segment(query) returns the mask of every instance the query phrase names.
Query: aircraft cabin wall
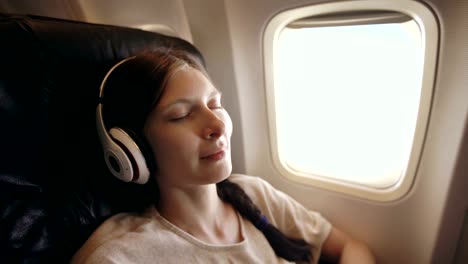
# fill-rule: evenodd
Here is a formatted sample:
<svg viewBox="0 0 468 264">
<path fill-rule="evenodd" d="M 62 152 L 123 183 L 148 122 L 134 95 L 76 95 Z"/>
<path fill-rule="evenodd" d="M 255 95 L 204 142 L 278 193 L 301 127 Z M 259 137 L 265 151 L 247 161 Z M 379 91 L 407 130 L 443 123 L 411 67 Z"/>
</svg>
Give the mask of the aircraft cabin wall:
<svg viewBox="0 0 468 264">
<path fill-rule="evenodd" d="M 270 152 L 270 143 L 267 136 L 268 124 L 266 104 L 262 38 L 267 23 L 275 15 L 282 11 L 295 7 L 325 2 L 323 1 L 254 1 L 226 1 L 231 35 L 233 42 L 235 68 L 237 76 L 242 125 L 246 158 L 246 170 L 248 174 L 260 175 L 308 206 L 322 212 L 338 226 L 371 244 L 379 257 L 379 263 L 451 263 L 456 249 L 463 219 L 466 215 L 467 197 L 461 186 L 467 187 L 466 164 L 467 156 L 463 156 L 463 138 L 466 138 L 467 104 L 467 32 L 466 22 L 468 3 L 464 1 L 420 1 L 430 6 L 437 17 L 440 29 L 438 61 L 429 125 L 426 131 L 426 138 L 415 180 L 408 194 L 398 200 L 383 203 L 354 198 L 340 193 L 325 191 L 318 188 L 306 187 L 285 179 L 272 164 Z M 464 244 L 459 246 L 459 253 L 468 247 Z"/>
<path fill-rule="evenodd" d="M 197 1 L 183 0 L 94 1 L 90 0 L 64 1 L 31 1 L 0 0 L 0 12 L 26 13 L 98 23 L 121 25 L 175 34 L 190 41 L 200 48 L 206 59 L 209 71 L 215 84 L 223 93 L 224 104 L 230 113 L 234 124 L 234 132 L 232 140 L 232 152 L 234 172 L 261 176 L 311 209 L 319 211 L 338 227 L 367 242 L 378 257 L 378 263 L 421 263 L 468 263 L 468 216 L 467 205 L 468 137 L 468 66 L 468 34 L 467 30 L 468 2 L 463 0 L 432 0 L 414 1 L 406 0 L 390 1 L 378 0 L 365 2 L 391 3 L 404 6 L 410 2 L 424 5 L 435 17 L 438 34 L 436 46 L 434 77 L 430 91 L 430 108 L 414 179 L 408 191 L 397 199 L 386 201 L 373 200 L 330 189 L 302 184 L 284 177 L 274 164 L 270 141 L 271 137 L 266 86 L 268 82 L 265 71 L 265 32 L 272 19 L 282 12 L 299 7 L 335 3 L 339 1 L 297 0 L 201 0 Z"/>
</svg>

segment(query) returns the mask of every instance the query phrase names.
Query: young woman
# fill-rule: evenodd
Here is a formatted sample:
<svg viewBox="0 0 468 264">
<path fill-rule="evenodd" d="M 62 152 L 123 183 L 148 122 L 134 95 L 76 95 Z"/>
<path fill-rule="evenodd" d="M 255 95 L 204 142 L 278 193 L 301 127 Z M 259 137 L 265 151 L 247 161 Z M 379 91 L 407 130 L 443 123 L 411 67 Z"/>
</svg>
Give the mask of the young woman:
<svg viewBox="0 0 468 264">
<path fill-rule="evenodd" d="M 320 257 L 332 262 L 349 263 L 375 263 L 374 259 L 368 247 L 335 228 L 318 213 L 309 210 L 285 194 L 277 190 L 259 177 L 231 174 L 230 140 L 233 128 L 229 115 L 222 106 L 220 93 L 212 84 L 199 58 L 185 51 L 176 49 L 162 49 L 144 53 L 121 62 L 108 76 L 104 89 L 103 117 L 106 127 L 120 127 L 131 136 L 142 152 L 150 173 L 149 181 L 141 187 L 146 189 L 137 197 L 131 197 L 132 203 L 136 203 L 134 212 L 117 214 L 104 222 L 73 257 L 72 263 L 286 263 L 293 262 L 318 263 Z"/>
</svg>

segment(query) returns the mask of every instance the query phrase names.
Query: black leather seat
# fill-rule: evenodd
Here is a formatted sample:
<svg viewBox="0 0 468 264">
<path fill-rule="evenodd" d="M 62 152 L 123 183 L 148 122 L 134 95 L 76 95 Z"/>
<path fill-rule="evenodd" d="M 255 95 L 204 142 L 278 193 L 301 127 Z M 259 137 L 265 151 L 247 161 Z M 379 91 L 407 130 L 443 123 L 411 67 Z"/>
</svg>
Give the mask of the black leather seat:
<svg viewBox="0 0 468 264">
<path fill-rule="evenodd" d="M 0 203 L 1 222 L 0 229 L 0 263 L 65 263 L 100 222 L 112 214 L 125 209 L 126 196 L 134 194 L 122 190 L 122 184 L 107 171 L 95 128 L 95 112 L 98 99 L 98 90 L 102 79 L 109 68 L 121 59 L 144 49 L 151 49 L 162 45 L 179 46 L 189 50 L 201 57 L 197 49 L 189 43 L 180 39 L 134 29 L 26 15 L 0 14 Z"/>
</svg>

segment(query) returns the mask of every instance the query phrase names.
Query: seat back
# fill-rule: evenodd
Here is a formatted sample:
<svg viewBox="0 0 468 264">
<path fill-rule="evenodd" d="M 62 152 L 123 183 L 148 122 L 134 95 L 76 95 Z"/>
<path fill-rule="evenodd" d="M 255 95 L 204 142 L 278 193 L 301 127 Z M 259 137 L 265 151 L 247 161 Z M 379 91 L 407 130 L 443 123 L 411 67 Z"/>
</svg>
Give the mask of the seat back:
<svg viewBox="0 0 468 264">
<path fill-rule="evenodd" d="M 121 184 L 106 168 L 95 125 L 95 112 L 98 101 L 99 86 L 106 72 L 117 62 L 140 51 L 165 46 L 177 46 L 188 50 L 203 59 L 195 47 L 182 39 L 136 29 L 28 15 L 0 14 L 0 218 L 0 247 L 4 253 L 1 258 L 8 263 L 33 263 L 55 261 L 65 262 L 103 219 L 121 210 L 120 202 L 125 194 L 120 192 Z"/>
</svg>

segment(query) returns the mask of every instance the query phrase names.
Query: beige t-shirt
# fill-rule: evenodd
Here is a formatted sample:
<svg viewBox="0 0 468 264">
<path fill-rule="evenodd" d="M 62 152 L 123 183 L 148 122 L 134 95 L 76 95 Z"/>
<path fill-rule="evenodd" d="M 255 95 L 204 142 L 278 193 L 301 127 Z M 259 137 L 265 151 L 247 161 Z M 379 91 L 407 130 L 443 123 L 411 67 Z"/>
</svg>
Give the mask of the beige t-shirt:
<svg viewBox="0 0 468 264">
<path fill-rule="evenodd" d="M 242 242 L 228 245 L 209 244 L 199 240 L 166 220 L 153 207 L 143 214 L 121 213 L 111 217 L 102 224 L 97 229 L 75 255 L 71 263 L 98 263 L 102 264 L 109 263 L 263 263 L 290 263 L 285 260 L 276 256 L 273 250 L 264 236 L 250 221 L 238 215 L 241 225 Z M 318 261 L 322 245 L 331 230 L 331 224 L 318 213 L 309 210 L 282 192 L 273 188 L 269 183 L 259 177 L 236 174 L 230 175 L 230 180 L 240 185 L 271 223 L 284 233 L 291 237 L 301 238 L 315 246 L 311 248 L 314 264 Z"/>
</svg>

